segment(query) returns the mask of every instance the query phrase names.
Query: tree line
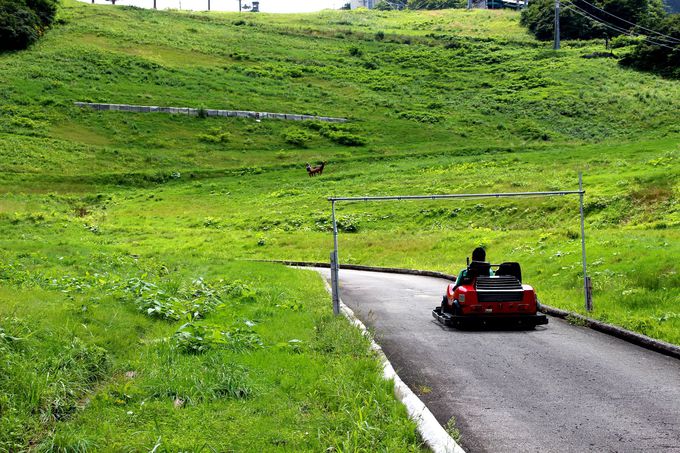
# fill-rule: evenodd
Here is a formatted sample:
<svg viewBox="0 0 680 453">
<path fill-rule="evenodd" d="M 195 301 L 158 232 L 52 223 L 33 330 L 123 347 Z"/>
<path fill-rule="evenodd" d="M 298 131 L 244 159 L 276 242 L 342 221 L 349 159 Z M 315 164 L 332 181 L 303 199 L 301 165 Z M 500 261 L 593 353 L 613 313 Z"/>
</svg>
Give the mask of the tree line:
<svg viewBox="0 0 680 453">
<path fill-rule="evenodd" d="M 616 46 L 634 45 L 632 49 L 619 60 L 622 65 L 639 69 L 657 72 L 669 77 L 680 78 L 680 14 L 668 14 L 661 0 L 563 0 L 560 15 L 560 39 L 575 40 L 604 39 Z M 531 0 L 528 7 L 522 11 L 521 23 L 540 40 L 552 40 L 554 36 L 554 22 L 555 0 Z"/>
</svg>

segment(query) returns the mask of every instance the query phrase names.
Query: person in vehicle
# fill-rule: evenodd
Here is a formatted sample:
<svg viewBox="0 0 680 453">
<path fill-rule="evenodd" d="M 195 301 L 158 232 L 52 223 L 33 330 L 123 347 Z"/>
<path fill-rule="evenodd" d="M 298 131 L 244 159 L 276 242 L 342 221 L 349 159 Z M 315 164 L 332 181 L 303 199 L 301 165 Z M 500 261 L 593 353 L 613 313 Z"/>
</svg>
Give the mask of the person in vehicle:
<svg viewBox="0 0 680 453">
<path fill-rule="evenodd" d="M 454 289 L 459 286 L 462 285 L 464 280 L 468 276 L 472 266 L 474 266 L 474 263 L 486 263 L 486 254 L 485 249 L 481 247 L 478 247 L 473 250 L 472 255 L 472 261 L 469 266 L 461 271 L 457 277 Z M 488 275 L 493 276 L 494 274 L 489 265 L 488 270 Z"/>
<path fill-rule="evenodd" d="M 460 272 L 455 282 L 449 286 L 447 292 L 450 296 L 460 285 L 471 283 L 471 277 L 473 278 L 480 275 L 486 275 L 493 276 L 494 274 L 491 269 L 490 264 L 486 262 L 486 252 L 482 247 L 478 247 L 472 251 L 472 261 L 468 266 Z M 443 314 L 445 312 L 450 313 L 453 309 L 453 303 L 445 294 L 442 299 L 441 310 Z"/>
</svg>

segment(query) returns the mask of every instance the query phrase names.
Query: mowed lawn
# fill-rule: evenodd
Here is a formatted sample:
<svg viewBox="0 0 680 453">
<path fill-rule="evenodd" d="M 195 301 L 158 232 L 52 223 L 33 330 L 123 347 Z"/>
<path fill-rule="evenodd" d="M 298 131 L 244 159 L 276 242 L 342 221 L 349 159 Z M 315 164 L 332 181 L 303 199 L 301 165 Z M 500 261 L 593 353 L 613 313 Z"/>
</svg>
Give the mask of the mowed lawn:
<svg viewBox="0 0 680 453">
<path fill-rule="evenodd" d="M 0 56 L 0 450 L 83 451 L 228 451 L 418 451 L 422 444 L 363 337 L 343 319 L 332 317 L 329 298 L 316 273 L 250 261 L 254 259 L 327 260 L 331 247 L 329 195 L 424 194 L 576 190 L 578 172 L 584 172 L 588 263 L 594 286 L 594 317 L 680 345 L 679 211 L 680 171 L 680 82 L 620 68 L 614 59 L 582 58 L 602 48 L 601 42 L 567 42 L 559 53 L 532 39 L 519 25 L 517 13 L 505 11 L 448 11 L 426 12 L 330 11 L 301 15 L 168 12 L 84 4 L 66 0 L 55 27 L 32 49 Z M 485 245 L 491 261 L 519 261 L 543 303 L 583 313 L 578 201 L 577 197 L 338 205 L 341 262 L 458 271 L 474 246 Z M 348 117 L 343 125 L 90 111 L 74 107 L 76 101 L 235 109 Z M 327 161 L 322 176 L 308 178 L 304 165 Z"/>
</svg>

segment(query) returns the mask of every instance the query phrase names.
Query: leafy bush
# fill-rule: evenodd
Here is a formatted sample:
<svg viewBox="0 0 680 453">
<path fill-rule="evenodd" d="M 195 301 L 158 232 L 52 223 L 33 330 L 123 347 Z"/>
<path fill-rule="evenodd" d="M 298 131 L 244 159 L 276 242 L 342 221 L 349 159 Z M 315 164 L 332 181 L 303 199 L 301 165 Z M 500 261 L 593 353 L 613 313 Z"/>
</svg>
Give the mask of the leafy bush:
<svg viewBox="0 0 680 453">
<path fill-rule="evenodd" d="M 306 147 L 308 142 L 313 139 L 313 135 L 306 131 L 301 129 L 293 128 L 289 128 L 284 133 L 284 141 L 289 144 L 300 147 Z"/>
<path fill-rule="evenodd" d="M 36 41 L 52 23 L 56 14 L 57 4 L 54 0 L 0 0 L 0 50 L 18 50 L 25 49 Z"/>
<path fill-rule="evenodd" d="M 193 354 L 201 354 L 213 348 L 223 348 L 238 352 L 261 348 L 263 345 L 262 341 L 258 335 L 248 328 L 236 328 L 225 331 L 221 331 L 219 328 L 208 326 L 195 324 L 191 322 L 181 326 L 173 336 L 173 343 L 176 348 L 186 353 Z"/>
<path fill-rule="evenodd" d="M 598 8 L 592 7 L 585 3 L 575 0 L 574 4 L 586 13 L 599 18 L 610 24 L 625 30 L 631 30 L 631 23 L 642 25 L 650 25 L 663 16 L 663 7 L 660 0 L 593 0 L 592 3 Z M 590 39 L 621 34 L 613 30 L 583 16 L 580 11 L 570 8 L 562 8 L 560 16 L 561 39 Z M 534 0 L 522 11 L 521 24 L 525 26 L 540 40 L 552 40 L 554 35 L 554 0 Z M 608 13 L 601 12 L 596 8 L 602 9 Z"/>
<path fill-rule="evenodd" d="M 363 53 L 361 49 L 356 46 L 351 46 L 349 49 L 349 54 L 352 56 L 361 56 Z"/>
<path fill-rule="evenodd" d="M 674 45 L 662 38 L 659 38 L 654 41 L 665 43 L 667 47 L 656 45 L 644 40 L 639 41 L 633 52 L 625 56 L 621 61 L 622 65 L 642 70 L 657 72 L 669 77 L 676 78 L 680 78 L 680 45 L 677 40 Z M 672 37 L 680 41 L 680 14 L 673 14 L 664 19 L 656 29 L 659 32 Z"/>
<path fill-rule="evenodd" d="M 409 0 L 407 4 L 407 8 L 416 10 L 423 9 L 431 10 L 442 9 L 461 8 L 466 7 L 468 1 L 464 0 Z"/>
<path fill-rule="evenodd" d="M 397 9 L 397 6 L 391 2 L 385 1 L 386 0 L 381 0 L 376 4 L 374 9 L 382 11 L 388 11 L 392 10 Z"/>
<path fill-rule="evenodd" d="M 201 141 L 207 143 L 226 143 L 228 142 L 233 138 L 229 132 L 218 129 L 213 129 L 207 134 L 198 134 L 197 138 Z"/>
<path fill-rule="evenodd" d="M 330 140 L 338 144 L 345 146 L 363 146 L 367 143 L 365 139 L 357 135 L 348 132 L 342 131 L 329 131 L 326 135 Z"/>
<path fill-rule="evenodd" d="M 440 115 L 422 111 L 411 111 L 409 112 L 401 112 L 397 114 L 398 118 L 411 120 L 422 123 L 436 123 L 442 120 L 444 118 Z"/>
</svg>

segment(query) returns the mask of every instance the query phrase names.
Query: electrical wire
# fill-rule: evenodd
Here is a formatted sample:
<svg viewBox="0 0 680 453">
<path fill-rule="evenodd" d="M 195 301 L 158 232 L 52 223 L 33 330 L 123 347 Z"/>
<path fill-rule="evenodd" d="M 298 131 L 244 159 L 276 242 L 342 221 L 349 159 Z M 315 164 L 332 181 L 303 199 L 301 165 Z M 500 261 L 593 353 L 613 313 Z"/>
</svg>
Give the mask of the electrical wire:
<svg viewBox="0 0 680 453">
<path fill-rule="evenodd" d="M 622 18 L 614 14 L 609 12 L 604 9 L 585 0 L 578 0 L 581 2 L 619 20 L 640 29 L 659 35 L 670 40 L 674 42 L 680 43 L 680 39 L 662 33 L 639 25 Z M 659 39 L 658 37 L 654 39 Z"/>
<path fill-rule="evenodd" d="M 590 15 L 586 12 L 584 10 L 576 9 L 575 5 L 572 4 L 570 8 L 569 6 L 564 10 L 571 9 L 575 13 L 594 22 L 598 23 L 619 33 L 624 34 L 628 36 L 635 37 L 640 37 L 644 40 L 652 44 L 659 46 L 665 47 L 669 49 L 674 50 L 675 48 L 664 43 L 659 42 L 647 37 L 616 26 L 606 22 L 600 19 Z"/>
<path fill-rule="evenodd" d="M 625 29 L 618 27 L 592 15 L 586 11 L 571 3 L 564 10 L 570 10 L 579 15 L 590 20 L 598 23 L 606 27 L 625 35 L 633 37 L 640 37 L 646 41 L 652 44 L 670 49 L 675 51 L 675 47 L 664 43 L 658 42 L 646 36 L 640 35 Z"/>
<path fill-rule="evenodd" d="M 633 37 L 641 37 L 645 40 L 655 45 L 665 47 L 674 50 L 673 46 L 666 43 L 656 41 L 656 37 L 653 39 L 647 36 L 642 35 L 638 33 L 632 32 L 621 27 L 619 27 L 607 22 L 574 4 L 568 1 L 574 12 L 580 14 L 580 15 L 598 23 L 616 31 L 623 34 Z"/>
</svg>

